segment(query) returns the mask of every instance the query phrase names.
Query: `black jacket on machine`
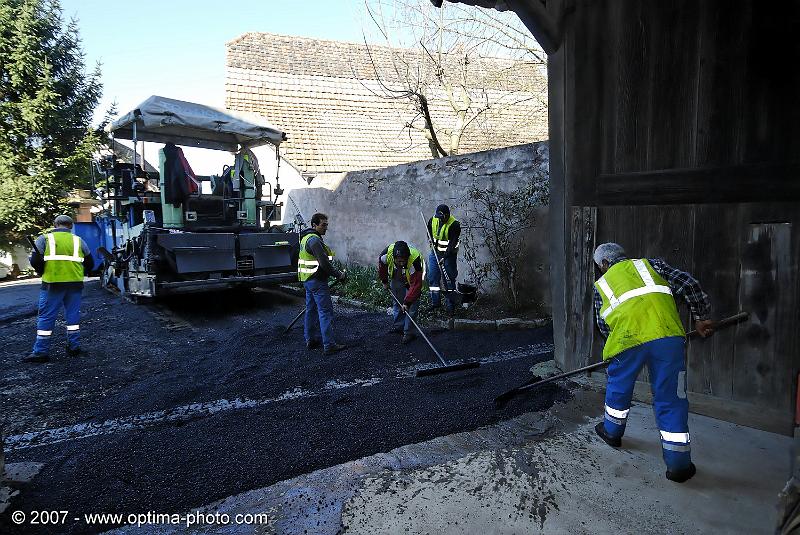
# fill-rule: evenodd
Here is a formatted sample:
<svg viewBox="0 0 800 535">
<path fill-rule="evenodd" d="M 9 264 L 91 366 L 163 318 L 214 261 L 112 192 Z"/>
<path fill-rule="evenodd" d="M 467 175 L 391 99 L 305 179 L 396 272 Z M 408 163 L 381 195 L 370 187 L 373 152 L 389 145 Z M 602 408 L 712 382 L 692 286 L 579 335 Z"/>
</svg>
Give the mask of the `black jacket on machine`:
<svg viewBox="0 0 800 535">
<path fill-rule="evenodd" d="M 307 245 L 307 251 L 314 255 L 319 263 L 319 268 L 310 278 L 322 279 L 326 280 L 330 277 L 341 278 L 342 272 L 335 268 L 328 259 L 327 253 L 322 245 L 323 241 L 321 236 L 317 232 L 312 229 L 306 229 L 301 233 L 300 238 L 301 243 L 307 234 L 312 234 L 316 237 L 309 238 Z"/>
<path fill-rule="evenodd" d="M 170 203 L 176 208 L 183 204 L 190 194 L 189 176 L 183 164 L 183 160 L 179 155 L 180 148 L 172 143 L 167 143 L 163 149 L 165 158 L 164 167 L 164 183 L 165 189 L 164 194 L 165 202 Z"/>
</svg>

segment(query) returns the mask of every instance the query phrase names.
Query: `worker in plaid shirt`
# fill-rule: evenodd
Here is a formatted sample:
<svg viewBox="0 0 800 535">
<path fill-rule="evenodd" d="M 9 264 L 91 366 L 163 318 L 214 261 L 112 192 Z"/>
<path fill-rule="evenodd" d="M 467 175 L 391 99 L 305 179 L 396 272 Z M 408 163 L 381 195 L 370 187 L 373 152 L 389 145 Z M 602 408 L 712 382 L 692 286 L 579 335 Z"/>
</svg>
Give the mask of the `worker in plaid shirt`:
<svg viewBox="0 0 800 535">
<path fill-rule="evenodd" d="M 656 272 L 668 282 L 674 296 L 682 296 L 688 305 L 692 318 L 707 320 L 711 309 L 711 305 L 708 296 L 702 289 L 698 281 L 690 274 L 675 268 L 658 258 L 646 259 Z M 598 289 L 594 287 L 594 308 L 598 328 L 606 339 L 609 334 L 609 327 L 599 314 L 603 303 Z"/>
<path fill-rule="evenodd" d="M 603 360 L 609 360 L 604 419 L 595 428 L 597 434 L 612 447 L 620 447 L 626 424 L 635 382 L 643 366 L 648 365 L 654 402 L 654 410 L 660 432 L 663 457 L 667 467 L 666 478 L 681 483 L 691 478 L 696 472 L 695 465 L 691 462 L 688 426 L 688 402 L 686 394 L 685 333 L 674 298 L 679 295 L 687 302 L 699 334 L 704 338 L 713 333 L 713 321 L 707 318 L 711 308 L 709 300 L 696 279 L 689 274 L 672 267 L 660 259 L 628 259 L 623 248 L 615 243 L 605 243 L 596 248 L 593 259 L 603 274 L 594 285 L 594 308 L 598 327 L 606 339 L 603 350 Z"/>
</svg>

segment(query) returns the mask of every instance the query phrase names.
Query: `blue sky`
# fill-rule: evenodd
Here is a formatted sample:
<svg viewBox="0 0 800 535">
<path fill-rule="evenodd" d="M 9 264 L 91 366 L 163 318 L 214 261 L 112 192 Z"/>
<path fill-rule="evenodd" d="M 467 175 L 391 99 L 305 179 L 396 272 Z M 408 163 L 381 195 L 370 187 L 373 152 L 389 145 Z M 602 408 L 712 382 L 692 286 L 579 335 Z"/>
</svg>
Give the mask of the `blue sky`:
<svg viewBox="0 0 800 535">
<path fill-rule="evenodd" d="M 225 43 L 248 31 L 255 31 L 357 42 L 362 40 L 363 0 L 251 0 L 247 2 L 228 2 L 208 0 L 140 0 L 136 2 L 124 2 L 112 0 L 61 0 L 65 18 L 77 17 L 88 69 L 98 61 L 102 61 L 103 97 L 96 116 L 98 121 L 113 100 L 118 102 L 120 112 L 128 111 L 152 94 L 220 106 L 224 106 Z"/>
</svg>

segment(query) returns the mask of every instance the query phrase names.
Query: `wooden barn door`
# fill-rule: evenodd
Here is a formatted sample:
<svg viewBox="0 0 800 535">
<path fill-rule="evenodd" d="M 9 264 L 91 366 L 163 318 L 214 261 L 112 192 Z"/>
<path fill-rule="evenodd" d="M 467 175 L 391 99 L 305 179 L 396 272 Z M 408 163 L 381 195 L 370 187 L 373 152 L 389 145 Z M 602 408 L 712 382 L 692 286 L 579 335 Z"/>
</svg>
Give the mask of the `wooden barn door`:
<svg viewBox="0 0 800 535">
<path fill-rule="evenodd" d="M 692 273 L 709 295 L 713 306 L 712 315 L 716 320 L 741 310 L 751 312 L 749 321 L 718 333 L 707 339 L 694 339 L 686 346 L 690 411 L 746 425 L 781 433 L 791 433 L 795 396 L 796 375 L 800 370 L 800 313 L 798 303 L 800 296 L 800 233 L 796 232 L 799 211 L 795 205 L 742 204 L 737 206 L 724 205 L 634 207 L 605 207 L 597 211 L 597 242 L 617 241 L 635 256 L 662 257 L 673 266 Z M 644 369 L 636 386 L 635 398 L 651 402 L 649 379 Z M 602 336 L 594 337 L 591 361 L 600 361 L 603 344 Z M 686 320 L 687 330 L 694 327 L 680 298 L 679 309 Z M 590 304 L 583 304 L 583 310 L 593 317 Z"/>
<path fill-rule="evenodd" d="M 793 379 L 786 373 L 793 367 L 792 340 L 798 328 L 791 320 L 794 316 L 791 309 L 797 297 L 794 291 L 792 272 L 791 249 L 792 227 L 790 223 L 760 223 L 749 225 L 741 253 L 739 296 L 739 309 L 749 311 L 751 315 L 749 321 L 737 327 L 735 342 L 732 374 L 733 378 L 733 400 L 790 413 L 792 407 Z"/>
</svg>

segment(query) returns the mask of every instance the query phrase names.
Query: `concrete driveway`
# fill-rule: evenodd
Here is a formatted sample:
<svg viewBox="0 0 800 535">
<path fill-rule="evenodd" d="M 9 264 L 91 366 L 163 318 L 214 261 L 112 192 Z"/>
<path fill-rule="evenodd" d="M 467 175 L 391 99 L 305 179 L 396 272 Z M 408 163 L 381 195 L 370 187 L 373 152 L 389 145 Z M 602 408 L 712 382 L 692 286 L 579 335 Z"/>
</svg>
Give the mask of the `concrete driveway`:
<svg viewBox="0 0 800 535">
<path fill-rule="evenodd" d="M 214 502 L 199 510 L 185 511 L 176 522 L 122 528 L 115 533 L 161 533 L 402 534 L 522 534 L 713 533 L 750 534 L 774 532 L 776 496 L 788 477 L 790 438 L 747 428 L 696 415 L 690 415 L 694 461 L 699 473 L 685 485 L 666 481 L 657 431 L 649 405 L 634 405 L 629 415 L 628 430 L 621 449 L 615 451 L 594 435 L 593 425 L 601 415 L 602 397 L 598 392 L 576 390 L 575 397 L 546 411 L 527 413 L 499 423 L 406 446 L 314 472 Z M 187 528 L 183 523 L 195 513 L 207 514 L 200 523 Z"/>
</svg>

